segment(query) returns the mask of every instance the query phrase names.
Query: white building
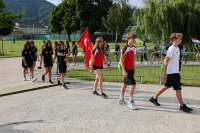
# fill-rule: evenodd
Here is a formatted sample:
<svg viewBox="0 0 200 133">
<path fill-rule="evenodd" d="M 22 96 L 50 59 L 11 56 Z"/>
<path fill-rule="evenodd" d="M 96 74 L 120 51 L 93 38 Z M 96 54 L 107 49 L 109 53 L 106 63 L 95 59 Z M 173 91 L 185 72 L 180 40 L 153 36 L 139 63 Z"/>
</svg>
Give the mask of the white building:
<svg viewBox="0 0 200 133">
<path fill-rule="evenodd" d="M 45 26 L 37 24 L 21 24 L 16 27 L 18 32 L 19 31 L 20 31 L 24 34 L 48 34 L 49 32 L 49 30 L 47 26 Z"/>
</svg>

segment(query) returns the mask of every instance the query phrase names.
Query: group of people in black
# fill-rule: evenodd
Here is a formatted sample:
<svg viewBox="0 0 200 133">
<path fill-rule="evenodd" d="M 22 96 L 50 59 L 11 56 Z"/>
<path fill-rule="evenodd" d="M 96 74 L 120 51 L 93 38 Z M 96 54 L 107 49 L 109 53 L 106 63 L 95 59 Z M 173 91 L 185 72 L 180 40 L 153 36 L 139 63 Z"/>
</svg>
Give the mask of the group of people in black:
<svg viewBox="0 0 200 133">
<path fill-rule="evenodd" d="M 42 81 L 45 81 L 45 77 L 48 73 L 49 82 L 52 84 L 53 84 L 52 79 L 52 69 L 53 65 L 57 58 L 58 67 L 60 75 L 57 79 L 57 84 L 60 85 L 62 84 L 62 88 L 68 89 L 68 88 L 64 83 L 64 77 L 66 74 L 66 70 L 69 63 L 68 58 L 70 54 L 70 46 L 68 41 L 64 42 L 62 41 L 58 41 L 60 42 L 55 41 L 54 49 L 53 50 L 52 44 L 50 40 L 46 40 L 48 41 L 43 41 L 42 50 L 41 54 L 36 53 L 38 52 L 37 48 L 34 43 L 34 41 L 29 41 L 25 42 L 24 47 L 22 51 L 22 62 L 24 81 L 28 80 L 26 76 L 29 75 L 32 80 L 32 82 L 34 82 L 38 79 L 36 78 L 34 78 L 34 67 L 35 69 L 37 58 L 40 63 L 40 65 L 38 68 L 38 69 L 42 69 L 42 64 L 44 68 L 44 72 L 42 74 Z M 74 63 L 74 65 L 76 65 L 78 61 L 77 62 L 76 56 L 78 52 L 76 43 L 73 40 L 72 45 L 72 56 Z M 54 53 L 54 57 L 53 55 Z"/>
</svg>

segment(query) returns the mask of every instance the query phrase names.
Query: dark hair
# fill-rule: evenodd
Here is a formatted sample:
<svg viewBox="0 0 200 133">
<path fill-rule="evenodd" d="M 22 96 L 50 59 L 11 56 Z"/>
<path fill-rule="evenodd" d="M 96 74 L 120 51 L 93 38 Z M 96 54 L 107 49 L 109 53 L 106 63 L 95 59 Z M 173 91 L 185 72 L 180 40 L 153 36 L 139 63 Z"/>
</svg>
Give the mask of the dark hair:
<svg viewBox="0 0 200 133">
<path fill-rule="evenodd" d="M 28 41 L 26 41 L 24 45 L 24 49 L 27 49 L 28 44 L 30 46 L 30 42 Z M 28 48 L 30 49 L 30 47 Z"/>
</svg>

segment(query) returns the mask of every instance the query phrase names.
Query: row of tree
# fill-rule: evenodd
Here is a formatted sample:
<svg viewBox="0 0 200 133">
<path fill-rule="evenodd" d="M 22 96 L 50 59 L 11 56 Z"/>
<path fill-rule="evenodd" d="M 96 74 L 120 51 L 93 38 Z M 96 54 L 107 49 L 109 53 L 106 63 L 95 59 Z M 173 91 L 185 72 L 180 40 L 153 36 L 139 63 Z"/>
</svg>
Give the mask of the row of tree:
<svg viewBox="0 0 200 133">
<path fill-rule="evenodd" d="M 191 36 L 198 38 L 200 38 L 200 24 L 199 26 L 200 20 L 200 0 L 143 0 L 144 4 L 144 7 L 136 10 L 133 14 L 133 16 L 137 19 L 138 23 L 137 27 L 133 29 L 138 35 L 145 34 L 146 36 L 154 38 L 154 40 L 161 40 L 165 42 L 169 42 L 169 37 L 171 33 L 176 32 L 183 33 L 183 43 L 186 43 L 191 42 L 190 37 Z M 192 44 L 188 45 L 191 48 L 189 49 L 194 48 Z"/>
<path fill-rule="evenodd" d="M 71 33 L 77 30 L 84 31 L 87 26 L 89 29 L 90 34 L 92 34 L 97 31 L 115 31 L 123 34 L 125 30 L 131 23 L 131 18 L 133 10 L 130 5 L 127 4 L 126 0 L 117 0 L 114 4 L 113 0 L 63 0 L 62 3 L 55 7 L 52 11 L 50 17 L 50 22 L 51 32 L 54 33 L 61 33 L 64 31 L 68 34 L 69 38 Z"/>
</svg>

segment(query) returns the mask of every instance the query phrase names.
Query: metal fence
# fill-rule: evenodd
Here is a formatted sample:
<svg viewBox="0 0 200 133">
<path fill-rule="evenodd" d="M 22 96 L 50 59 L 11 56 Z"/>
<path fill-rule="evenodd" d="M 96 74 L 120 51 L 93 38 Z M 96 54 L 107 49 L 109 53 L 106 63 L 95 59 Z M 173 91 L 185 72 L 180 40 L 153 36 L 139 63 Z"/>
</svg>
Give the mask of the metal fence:
<svg viewBox="0 0 200 133">
<path fill-rule="evenodd" d="M 161 85 L 163 72 L 161 68 L 162 61 L 166 58 L 159 53 L 158 54 L 158 58 L 155 57 L 154 56 L 154 53 L 148 54 L 146 55 L 147 59 L 147 61 L 143 58 L 143 62 L 141 62 L 141 57 L 145 57 L 144 56 L 144 54 L 139 51 L 138 50 L 135 56 L 135 77 L 140 77 L 140 81 L 142 84 L 142 78 L 147 76 L 149 75 L 154 78 L 158 78 L 159 83 L 160 83 Z M 180 74 L 181 75 L 181 79 L 190 80 L 200 80 L 200 64 L 198 61 L 197 63 L 196 57 L 197 53 L 193 52 L 187 52 L 185 56 L 185 60 L 182 61 L 182 58 L 181 60 L 182 62 Z M 111 71 L 105 71 L 107 72 L 103 74 L 106 76 L 122 76 L 122 71 L 118 70 L 117 65 L 118 64 L 115 53 L 114 51 L 110 51 L 109 53 L 108 51 L 108 59 L 110 60 L 113 70 Z M 120 53 L 119 56 L 118 58 L 120 58 Z M 153 56 L 154 58 L 154 62 L 153 60 Z"/>
</svg>

